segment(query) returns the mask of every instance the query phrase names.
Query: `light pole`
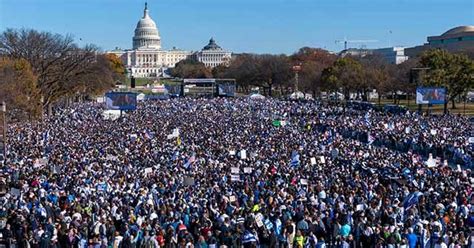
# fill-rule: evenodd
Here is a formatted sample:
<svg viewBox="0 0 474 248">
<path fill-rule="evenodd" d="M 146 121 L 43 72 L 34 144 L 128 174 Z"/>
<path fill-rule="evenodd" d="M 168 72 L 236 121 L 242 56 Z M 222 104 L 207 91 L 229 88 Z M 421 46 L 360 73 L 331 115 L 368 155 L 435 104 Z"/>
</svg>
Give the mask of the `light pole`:
<svg viewBox="0 0 474 248">
<path fill-rule="evenodd" d="M 292 69 L 294 71 L 295 75 L 295 92 L 299 91 L 298 90 L 299 80 L 299 72 L 301 71 L 302 67 L 301 68 L 301 63 L 298 64 L 293 66 Z"/>
<path fill-rule="evenodd" d="M 3 157 L 6 162 L 7 150 L 7 127 L 6 110 L 6 104 L 4 100 L 2 103 L 1 109 L 3 121 L 3 132 L 2 137 L 3 135 Z"/>
<path fill-rule="evenodd" d="M 41 121 L 43 121 L 44 115 L 44 98 L 42 95 L 40 99 L 41 109 Z"/>
</svg>

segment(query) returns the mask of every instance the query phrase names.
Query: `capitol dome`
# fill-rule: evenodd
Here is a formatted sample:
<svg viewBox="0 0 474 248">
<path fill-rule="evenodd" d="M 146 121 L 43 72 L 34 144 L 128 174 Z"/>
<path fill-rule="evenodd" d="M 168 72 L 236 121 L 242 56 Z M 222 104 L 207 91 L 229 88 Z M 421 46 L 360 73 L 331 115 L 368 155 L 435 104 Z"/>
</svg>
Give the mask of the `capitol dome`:
<svg viewBox="0 0 474 248">
<path fill-rule="evenodd" d="M 155 23 L 151 18 L 147 7 L 147 3 L 145 3 L 144 15 L 138 22 L 136 27 L 135 32 L 133 39 L 133 49 L 148 48 L 161 49 L 161 39 L 159 35 L 158 29 Z"/>
</svg>

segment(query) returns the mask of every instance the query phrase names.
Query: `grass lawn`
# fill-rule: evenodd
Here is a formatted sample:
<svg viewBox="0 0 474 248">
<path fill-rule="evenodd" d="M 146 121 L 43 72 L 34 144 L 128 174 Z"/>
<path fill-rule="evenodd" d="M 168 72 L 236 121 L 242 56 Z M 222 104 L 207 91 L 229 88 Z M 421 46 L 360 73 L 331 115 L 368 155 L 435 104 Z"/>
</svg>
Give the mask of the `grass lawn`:
<svg viewBox="0 0 474 248">
<path fill-rule="evenodd" d="M 451 101 L 448 105 L 448 111 L 451 113 L 456 114 L 460 114 L 464 115 L 465 114 L 469 116 L 474 116 L 474 103 L 466 103 L 464 107 L 464 102 L 456 103 L 456 109 L 452 109 L 452 106 Z M 403 105 L 407 107 L 411 110 L 413 111 L 417 111 L 418 110 L 418 106 L 413 98 L 410 101 L 406 100 L 400 100 L 400 104 L 398 105 Z M 444 110 L 444 105 L 433 105 L 429 108 L 433 114 L 442 114 Z M 381 101 L 381 105 L 389 104 L 393 104 L 393 100 L 387 99 L 382 99 Z M 421 109 L 425 112 L 428 108 L 428 105 L 423 105 Z M 371 101 L 377 104 L 378 104 L 378 100 L 376 100 Z"/>
</svg>

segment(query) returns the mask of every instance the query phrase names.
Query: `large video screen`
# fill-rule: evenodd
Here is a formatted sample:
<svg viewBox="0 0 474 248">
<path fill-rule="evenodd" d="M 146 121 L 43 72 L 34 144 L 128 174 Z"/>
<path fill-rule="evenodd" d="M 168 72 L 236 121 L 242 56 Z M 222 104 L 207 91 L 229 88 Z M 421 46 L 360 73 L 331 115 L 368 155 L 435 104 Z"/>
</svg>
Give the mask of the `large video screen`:
<svg viewBox="0 0 474 248">
<path fill-rule="evenodd" d="M 112 110 L 134 110 L 136 109 L 137 101 L 137 95 L 136 93 L 128 92 L 110 92 L 105 95 L 106 99 L 106 105 L 107 109 Z"/>
<path fill-rule="evenodd" d="M 425 87 L 418 87 L 416 90 L 416 103 L 419 104 L 444 104 L 446 100 L 446 90 L 445 88 Z"/>
<path fill-rule="evenodd" d="M 219 84 L 218 87 L 218 95 L 221 96 L 225 96 L 234 97 L 235 95 L 235 84 Z"/>
</svg>

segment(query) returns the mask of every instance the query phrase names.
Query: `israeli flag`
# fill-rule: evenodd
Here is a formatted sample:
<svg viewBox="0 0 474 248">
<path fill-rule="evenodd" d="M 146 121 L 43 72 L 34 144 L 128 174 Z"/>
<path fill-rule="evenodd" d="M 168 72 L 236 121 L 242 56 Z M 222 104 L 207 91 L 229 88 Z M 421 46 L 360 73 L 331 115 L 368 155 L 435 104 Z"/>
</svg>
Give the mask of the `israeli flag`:
<svg viewBox="0 0 474 248">
<path fill-rule="evenodd" d="M 423 193 L 417 191 L 417 192 L 412 193 L 407 196 L 404 201 L 403 205 L 405 209 L 405 211 L 409 209 L 415 205 L 419 202 L 419 197 L 423 195 Z"/>
<path fill-rule="evenodd" d="M 370 133 L 368 133 L 368 144 L 372 144 L 375 140 L 375 137 Z"/>
<path fill-rule="evenodd" d="M 253 242 L 257 242 L 257 239 L 255 235 L 251 232 L 247 230 L 246 230 L 242 237 L 242 243 L 244 244 Z"/>
<path fill-rule="evenodd" d="M 371 125 L 370 116 L 370 112 L 367 112 L 365 115 L 364 120 L 366 125 L 370 127 Z"/>
<path fill-rule="evenodd" d="M 300 155 L 295 151 L 293 151 L 291 156 L 291 160 L 290 165 L 294 167 L 299 166 L 300 164 Z"/>
</svg>

